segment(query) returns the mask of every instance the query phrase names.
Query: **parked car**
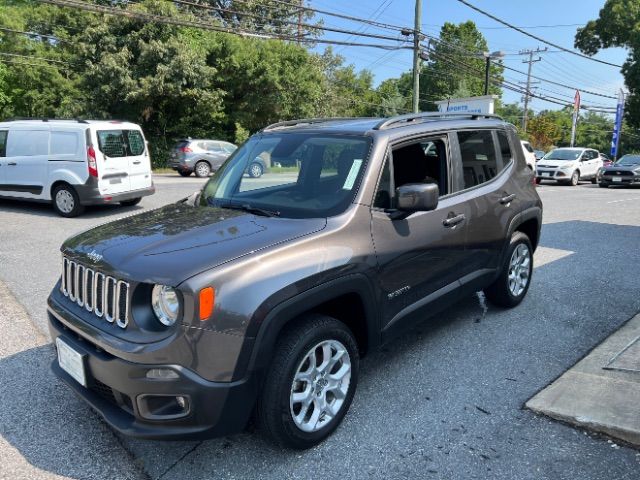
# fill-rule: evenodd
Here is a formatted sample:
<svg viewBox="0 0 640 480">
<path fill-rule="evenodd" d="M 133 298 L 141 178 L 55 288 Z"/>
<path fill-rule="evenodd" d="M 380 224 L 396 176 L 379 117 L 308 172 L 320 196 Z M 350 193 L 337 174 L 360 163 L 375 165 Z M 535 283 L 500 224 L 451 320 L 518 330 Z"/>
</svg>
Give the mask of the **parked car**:
<svg viewBox="0 0 640 480">
<path fill-rule="evenodd" d="M 533 149 L 531 145 L 528 141 L 520 140 L 523 148 L 526 161 L 528 167 L 533 171 L 535 171 L 536 158 Z"/>
<path fill-rule="evenodd" d="M 526 295 L 533 275 L 532 260 L 542 225 L 542 207 L 515 128 L 494 116 L 425 113 L 382 119 L 320 119 L 283 122 L 269 126 L 249 139 L 199 191 L 178 203 L 98 227 L 67 240 L 62 247 L 62 275 L 48 298 L 49 328 L 58 352 L 52 370 L 116 429 L 128 435 L 161 439 L 207 438 L 241 431 L 255 411 L 259 428 L 278 444 L 297 449 L 310 448 L 334 432 L 349 409 L 358 383 L 360 359 L 402 331 L 481 289 L 497 306 L 516 307 Z M 287 168 L 266 183 L 243 175 L 251 161 L 262 154 Z"/>
<path fill-rule="evenodd" d="M 622 157 L 610 165 L 602 167 L 598 173 L 598 183 L 600 187 L 605 188 L 614 185 L 636 185 L 640 184 L 640 154 L 629 154 Z"/>
<path fill-rule="evenodd" d="M 596 175 L 603 164 L 603 162 L 598 151 L 586 148 L 559 148 L 551 151 L 544 156 L 538 163 L 536 169 L 536 178 L 538 181 L 543 180 L 553 180 L 560 183 L 576 186 L 580 180 L 590 180 L 594 185 L 597 181 Z"/>
<path fill-rule="evenodd" d="M 613 162 L 613 160 L 607 155 L 603 153 L 600 153 L 600 156 L 603 162 L 603 166 L 608 166 L 612 164 Z"/>
<path fill-rule="evenodd" d="M 534 150 L 534 154 L 536 159 L 536 161 L 538 161 L 544 157 L 545 153 L 543 150 Z"/>
<path fill-rule="evenodd" d="M 212 172 L 218 170 L 224 162 L 237 148 L 237 146 L 228 142 L 216 140 L 192 139 L 183 139 L 178 142 L 173 149 L 170 158 L 169 165 L 182 176 L 186 177 L 190 175 L 194 172 L 196 176 L 204 178 L 209 176 Z"/>
<path fill-rule="evenodd" d="M 81 214 L 87 205 L 119 204 L 126 206 L 136 205 L 145 196 L 153 194 L 155 190 L 152 180 L 150 157 L 142 130 L 137 124 L 115 121 L 66 120 L 21 120 L 0 122 L 0 197 L 34 201 L 51 202 L 55 211 L 63 217 L 74 217 Z"/>
</svg>

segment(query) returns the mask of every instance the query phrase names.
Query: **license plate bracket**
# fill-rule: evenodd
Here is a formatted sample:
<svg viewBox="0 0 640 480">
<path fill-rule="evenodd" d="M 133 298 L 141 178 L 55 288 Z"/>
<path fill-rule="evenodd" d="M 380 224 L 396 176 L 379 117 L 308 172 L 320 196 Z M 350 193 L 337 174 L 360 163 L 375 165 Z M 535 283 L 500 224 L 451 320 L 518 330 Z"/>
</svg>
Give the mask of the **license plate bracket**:
<svg viewBox="0 0 640 480">
<path fill-rule="evenodd" d="M 86 387 L 87 385 L 85 366 L 85 355 L 77 351 L 59 337 L 56 337 L 56 343 L 59 366 L 75 380 L 82 385 Z"/>
</svg>

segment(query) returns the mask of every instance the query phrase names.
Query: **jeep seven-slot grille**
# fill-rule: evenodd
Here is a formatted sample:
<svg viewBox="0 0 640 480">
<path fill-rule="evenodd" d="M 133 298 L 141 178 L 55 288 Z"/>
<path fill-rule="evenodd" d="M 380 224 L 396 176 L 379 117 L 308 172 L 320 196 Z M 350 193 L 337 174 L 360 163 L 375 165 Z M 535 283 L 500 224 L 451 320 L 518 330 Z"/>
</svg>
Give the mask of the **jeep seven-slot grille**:
<svg viewBox="0 0 640 480">
<path fill-rule="evenodd" d="M 104 274 L 63 257 L 61 291 L 66 297 L 100 318 L 104 318 L 111 323 L 115 322 L 120 328 L 127 328 L 128 321 L 129 283 Z"/>
</svg>

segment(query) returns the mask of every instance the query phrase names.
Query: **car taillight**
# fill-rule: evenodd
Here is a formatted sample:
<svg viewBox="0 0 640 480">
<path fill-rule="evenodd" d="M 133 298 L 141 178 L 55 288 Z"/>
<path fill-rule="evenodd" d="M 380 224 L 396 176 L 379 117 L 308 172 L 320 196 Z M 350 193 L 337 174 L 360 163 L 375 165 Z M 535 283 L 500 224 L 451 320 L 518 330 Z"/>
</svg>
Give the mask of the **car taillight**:
<svg viewBox="0 0 640 480">
<path fill-rule="evenodd" d="M 181 147 L 179 150 L 180 152 L 185 153 L 191 153 L 192 151 L 193 150 L 188 147 Z"/>
<path fill-rule="evenodd" d="M 92 145 L 87 148 L 87 153 L 88 171 L 90 176 L 94 177 L 98 177 L 98 173 L 96 157 L 95 151 Z"/>
</svg>

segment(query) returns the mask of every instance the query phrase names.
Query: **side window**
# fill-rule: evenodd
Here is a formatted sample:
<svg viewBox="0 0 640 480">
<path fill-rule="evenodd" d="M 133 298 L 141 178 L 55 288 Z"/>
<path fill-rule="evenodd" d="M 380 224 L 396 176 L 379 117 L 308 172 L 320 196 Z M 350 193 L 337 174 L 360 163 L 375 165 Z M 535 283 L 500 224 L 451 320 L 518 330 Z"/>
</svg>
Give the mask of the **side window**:
<svg viewBox="0 0 640 480">
<path fill-rule="evenodd" d="M 464 185 L 465 190 L 482 184 L 494 178 L 499 173 L 499 168 L 496 156 L 496 152 L 491 131 L 486 130 L 482 131 L 470 131 L 458 132 L 458 137 L 460 148 L 463 171 Z"/>
<path fill-rule="evenodd" d="M 143 154 L 145 149 L 145 142 L 143 137 L 140 131 L 136 130 L 128 130 L 127 133 L 128 142 L 129 150 L 130 155 L 134 156 L 138 156 Z"/>
<path fill-rule="evenodd" d="M 60 132 L 52 131 L 50 138 L 50 151 L 51 155 L 72 155 L 77 153 L 78 145 L 78 134 L 74 132 Z"/>
<path fill-rule="evenodd" d="M 0 131 L 0 158 L 6 156 L 6 145 L 7 141 L 8 131 Z"/>
<path fill-rule="evenodd" d="M 505 166 L 509 164 L 512 161 L 513 157 L 508 138 L 506 132 L 502 131 L 497 131 L 498 140 L 499 140 L 500 153 L 502 161 L 502 165 Z"/>
<path fill-rule="evenodd" d="M 219 143 L 217 142 L 207 142 L 207 150 L 211 152 L 217 153 L 221 153 L 223 151 L 222 150 Z"/>
<path fill-rule="evenodd" d="M 440 196 L 448 194 L 447 150 L 445 140 L 441 137 L 431 139 L 425 139 L 412 143 L 403 145 L 392 150 L 393 168 L 393 173 L 391 177 L 388 161 L 386 162 L 374 201 L 374 208 L 394 208 L 394 193 L 393 189 L 407 184 L 420 183 L 430 183 L 439 185 Z"/>
<path fill-rule="evenodd" d="M 13 130 L 8 138 L 6 150 L 6 156 L 10 157 L 27 156 L 37 156 L 48 155 L 49 141 L 49 131 L 19 130 Z"/>
<path fill-rule="evenodd" d="M 97 132 L 99 148 L 101 152 L 107 156 L 112 158 L 123 157 L 127 155 L 126 150 L 124 135 L 122 130 L 105 130 Z"/>
</svg>

